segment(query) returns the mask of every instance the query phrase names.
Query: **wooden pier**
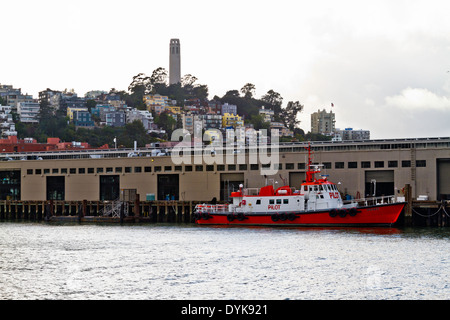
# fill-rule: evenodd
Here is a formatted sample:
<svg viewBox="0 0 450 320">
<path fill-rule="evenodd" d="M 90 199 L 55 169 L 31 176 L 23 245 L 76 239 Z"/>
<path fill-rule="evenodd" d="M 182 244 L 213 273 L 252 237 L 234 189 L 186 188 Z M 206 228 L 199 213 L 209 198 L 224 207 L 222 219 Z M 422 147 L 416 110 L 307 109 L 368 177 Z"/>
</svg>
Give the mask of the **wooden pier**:
<svg viewBox="0 0 450 320">
<path fill-rule="evenodd" d="M 56 201 L 52 200 L 46 201 L 0 201 L 0 220 L 17 221 L 37 221 L 60 222 L 103 222 L 107 223 L 124 222 L 141 222 L 156 223 L 160 222 L 175 223 L 194 223 L 193 212 L 196 205 L 201 202 L 189 201 L 141 201 L 137 200 L 131 202 L 123 201 L 89 201 L 85 200 L 81 201 Z M 105 209 L 112 205 L 116 205 L 120 204 L 119 214 L 109 213 Z"/>
<path fill-rule="evenodd" d="M 18 201 L 0 200 L 0 221 L 37 221 L 60 222 L 71 222 L 120 223 L 194 223 L 194 210 L 196 205 L 205 202 L 189 201 L 140 201 L 137 194 L 133 202 L 120 200 L 116 201 L 57 201 L 53 200 L 43 201 Z M 430 226 L 445 227 L 450 226 L 450 201 L 415 201 L 406 191 L 406 206 L 396 225 L 401 226 Z"/>
</svg>

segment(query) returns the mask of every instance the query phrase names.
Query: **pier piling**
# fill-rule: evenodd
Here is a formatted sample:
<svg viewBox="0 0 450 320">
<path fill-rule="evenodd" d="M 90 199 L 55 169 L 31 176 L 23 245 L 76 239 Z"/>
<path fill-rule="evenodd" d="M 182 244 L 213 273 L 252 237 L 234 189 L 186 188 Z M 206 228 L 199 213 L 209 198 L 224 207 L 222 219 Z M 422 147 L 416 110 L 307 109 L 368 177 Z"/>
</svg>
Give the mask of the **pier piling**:
<svg viewBox="0 0 450 320">
<path fill-rule="evenodd" d="M 166 201 L 155 200 L 151 201 L 140 201 L 138 194 L 134 201 L 122 201 L 119 209 L 121 214 L 114 216 L 103 216 L 102 209 L 111 201 L 90 201 L 86 200 L 74 201 L 49 200 L 45 201 L 0 200 L 0 221 L 46 221 L 51 222 L 55 221 L 62 222 L 114 222 L 127 223 L 131 222 L 140 223 L 194 223 L 193 212 L 196 204 L 204 202 L 170 200 Z M 397 226 L 425 226 L 448 227 L 450 218 L 450 201 L 446 200 L 436 201 L 424 201 L 414 200 L 411 195 L 411 186 L 405 186 L 406 205 L 401 219 L 397 222 Z"/>
</svg>

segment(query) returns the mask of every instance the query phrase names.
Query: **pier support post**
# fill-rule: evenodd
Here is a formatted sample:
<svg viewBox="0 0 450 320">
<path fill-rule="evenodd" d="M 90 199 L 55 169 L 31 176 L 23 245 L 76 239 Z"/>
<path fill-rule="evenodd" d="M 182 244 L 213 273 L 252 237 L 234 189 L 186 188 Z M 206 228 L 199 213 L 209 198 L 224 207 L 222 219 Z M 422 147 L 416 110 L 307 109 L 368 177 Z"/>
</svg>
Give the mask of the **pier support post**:
<svg viewBox="0 0 450 320">
<path fill-rule="evenodd" d="M 138 222 L 140 218 L 140 198 L 139 194 L 136 194 L 135 198 L 134 207 L 134 213 L 135 221 Z"/>
<path fill-rule="evenodd" d="M 406 202 L 405 211 L 405 225 L 411 226 L 413 224 L 412 209 L 412 189 L 410 184 L 406 184 L 404 188 L 405 192 L 405 198 Z"/>
</svg>

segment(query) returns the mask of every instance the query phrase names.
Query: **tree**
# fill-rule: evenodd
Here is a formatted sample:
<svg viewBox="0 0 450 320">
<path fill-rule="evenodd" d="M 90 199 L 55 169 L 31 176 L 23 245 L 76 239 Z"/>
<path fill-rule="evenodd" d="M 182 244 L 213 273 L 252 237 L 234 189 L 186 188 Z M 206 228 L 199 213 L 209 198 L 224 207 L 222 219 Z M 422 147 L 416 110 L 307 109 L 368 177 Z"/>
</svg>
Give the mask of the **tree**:
<svg viewBox="0 0 450 320">
<path fill-rule="evenodd" d="M 173 130 L 174 130 L 177 123 L 175 119 L 166 111 L 155 117 L 155 123 L 160 127 L 165 130 L 168 137 L 170 137 Z"/>
<path fill-rule="evenodd" d="M 274 112 L 277 113 L 281 112 L 281 107 L 283 100 L 283 99 L 280 94 L 271 89 L 271 90 L 268 91 L 266 95 L 262 96 L 261 100 L 268 104 L 270 106 L 269 107 L 273 108 Z"/>
<path fill-rule="evenodd" d="M 192 91 L 193 96 L 201 100 L 205 100 L 208 98 L 209 92 L 208 92 L 209 90 L 207 85 L 196 85 L 193 89 L 193 93 Z"/>
<path fill-rule="evenodd" d="M 255 85 L 250 83 L 247 83 L 242 87 L 240 91 L 244 94 L 244 98 L 249 99 L 253 98 L 253 97 L 255 90 Z"/>
<path fill-rule="evenodd" d="M 252 115 L 249 122 L 252 124 L 255 130 L 265 129 L 269 129 L 270 127 L 270 123 L 264 121 L 264 116 L 262 115 Z"/>
<path fill-rule="evenodd" d="M 142 146 L 150 142 L 150 136 L 148 136 L 144 127 L 141 121 L 136 120 L 131 123 L 127 123 L 124 127 L 120 128 L 120 132 L 116 132 L 118 141 L 123 145 L 130 148 L 134 146 L 134 141 L 136 141 L 138 145 Z M 110 134 L 110 139 L 111 141 L 115 138 Z"/>
<path fill-rule="evenodd" d="M 140 73 L 134 77 L 128 88 L 130 94 L 125 97 L 125 100 L 129 106 L 134 107 L 141 110 L 145 110 L 146 106 L 143 99 L 144 95 L 151 92 L 152 85 L 149 77 L 147 77 L 144 73 Z"/>
<path fill-rule="evenodd" d="M 158 93 L 162 94 L 162 90 L 163 91 L 167 90 L 167 74 L 168 74 L 167 70 L 161 67 L 159 67 L 153 71 L 151 76 L 150 79 L 150 84 L 149 93 L 153 94 Z"/>
<path fill-rule="evenodd" d="M 303 110 L 304 106 L 299 103 L 298 101 L 294 102 L 293 101 L 289 101 L 286 107 L 282 109 L 281 116 L 282 120 L 286 127 L 287 127 L 291 130 L 294 131 L 295 127 L 297 127 L 300 122 L 297 118 L 297 114 Z"/>
</svg>

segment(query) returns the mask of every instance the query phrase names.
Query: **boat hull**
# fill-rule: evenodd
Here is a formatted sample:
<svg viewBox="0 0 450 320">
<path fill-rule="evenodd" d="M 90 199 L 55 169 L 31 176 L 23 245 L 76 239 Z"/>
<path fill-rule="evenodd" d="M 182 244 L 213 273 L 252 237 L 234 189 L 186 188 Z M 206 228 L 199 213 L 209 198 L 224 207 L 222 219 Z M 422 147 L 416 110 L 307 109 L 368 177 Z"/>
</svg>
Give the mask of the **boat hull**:
<svg viewBox="0 0 450 320">
<path fill-rule="evenodd" d="M 397 221 L 406 203 L 385 204 L 354 208 L 357 210 L 327 210 L 303 212 L 281 213 L 253 213 L 233 215 L 230 212 L 212 213 L 205 212 L 196 216 L 196 223 L 200 225 L 246 225 L 269 226 L 391 226 Z"/>
</svg>

